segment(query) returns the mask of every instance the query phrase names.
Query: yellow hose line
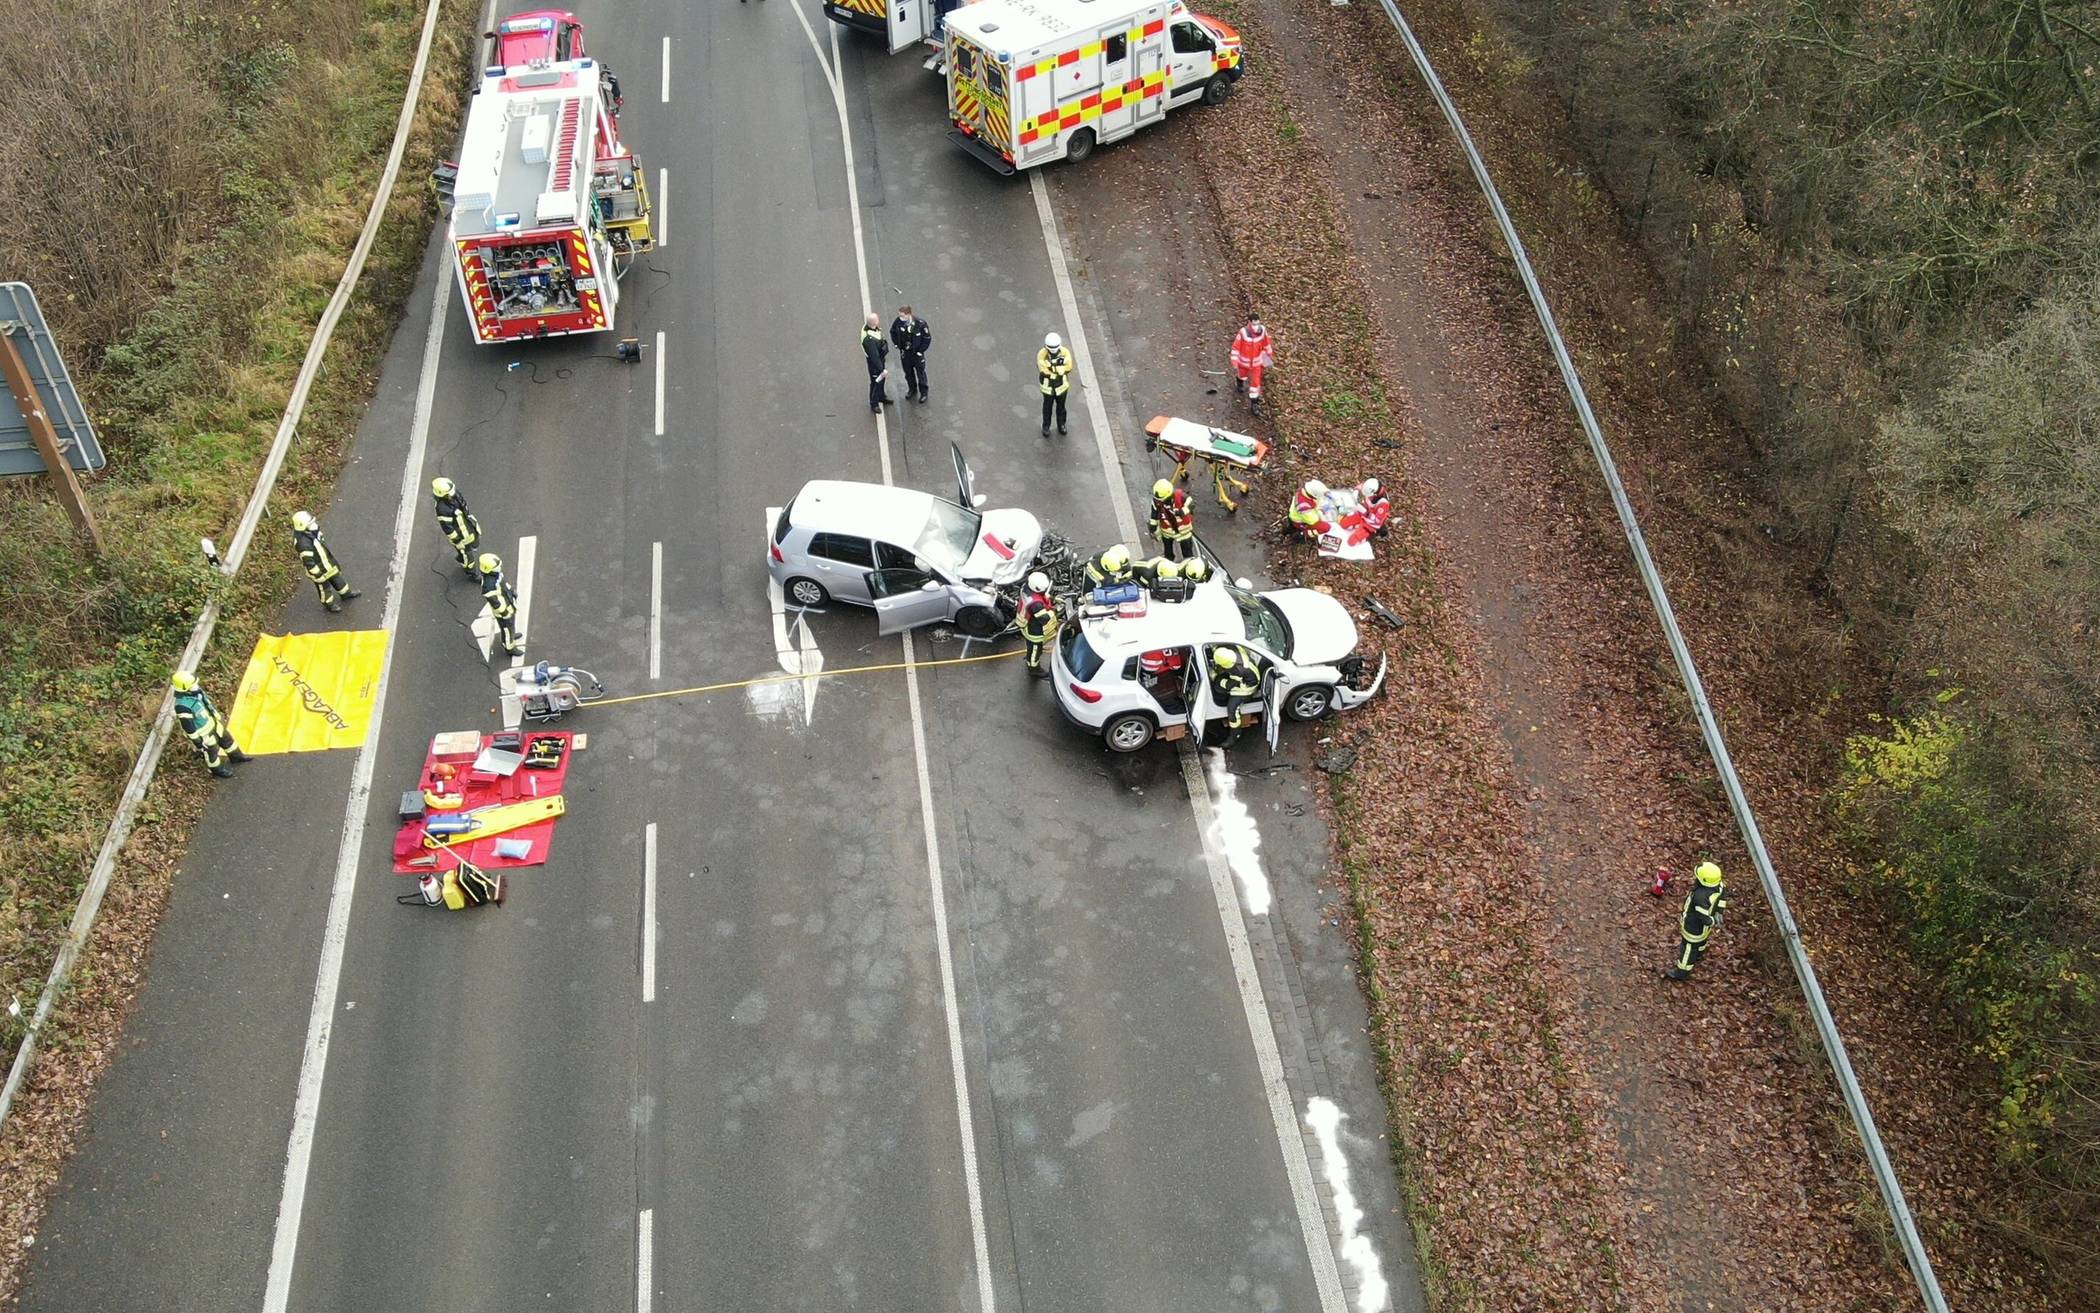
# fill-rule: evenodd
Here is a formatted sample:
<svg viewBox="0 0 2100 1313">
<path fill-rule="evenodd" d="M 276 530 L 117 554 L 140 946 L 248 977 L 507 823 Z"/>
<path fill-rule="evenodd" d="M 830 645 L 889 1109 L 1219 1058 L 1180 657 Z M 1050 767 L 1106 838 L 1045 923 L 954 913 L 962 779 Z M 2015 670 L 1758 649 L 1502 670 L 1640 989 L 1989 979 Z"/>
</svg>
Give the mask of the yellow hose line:
<svg viewBox="0 0 2100 1313">
<path fill-rule="evenodd" d="M 1022 655 L 1024 648 L 983 655 L 906 663 L 902 662 L 822 670 L 813 675 L 779 674 L 738 681 L 659 691 L 599 700 L 583 704 L 587 707 L 601 707 L 678 696 L 709 693 L 780 683 L 797 682 L 806 679 L 895 671 L 913 668 L 922 670 L 936 667 L 978 663 L 1006 659 Z"/>
</svg>

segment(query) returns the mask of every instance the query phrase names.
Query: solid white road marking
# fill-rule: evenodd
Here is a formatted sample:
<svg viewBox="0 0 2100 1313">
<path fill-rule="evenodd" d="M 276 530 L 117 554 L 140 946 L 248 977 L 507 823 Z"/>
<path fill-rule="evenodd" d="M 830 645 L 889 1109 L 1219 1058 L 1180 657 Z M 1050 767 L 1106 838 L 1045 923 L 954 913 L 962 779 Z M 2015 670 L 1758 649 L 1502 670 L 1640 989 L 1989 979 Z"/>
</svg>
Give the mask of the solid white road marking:
<svg viewBox="0 0 2100 1313">
<path fill-rule="evenodd" d="M 657 330 L 655 337 L 655 411 L 654 434 L 660 437 L 665 434 L 665 390 L 666 364 L 664 352 L 665 334 L 663 330 Z"/>
<path fill-rule="evenodd" d="M 822 656 L 803 616 L 798 612 L 795 621 L 799 633 L 791 636 L 783 589 L 768 569 L 767 587 L 777 661 L 784 673 L 813 677 L 823 669 Z M 773 529 L 783 508 L 767 507 L 762 532 L 767 551 L 771 550 Z M 813 707 L 814 695 L 805 685 L 805 711 Z"/>
<path fill-rule="evenodd" d="M 1346 1119 L 1336 1104 L 1327 1098 L 1316 1096 L 1308 1099 L 1305 1121 L 1313 1130 L 1322 1152 L 1323 1163 L 1342 1238 L 1342 1254 L 1356 1272 L 1358 1289 L 1357 1306 L 1359 1313 L 1380 1313 L 1385 1309 L 1390 1287 L 1383 1274 L 1381 1260 L 1370 1237 L 1362 1233 L 1363 1208 L 1355 1201 L 1346 1157 L 1339 1136 L 1339 1124 Z"/>
<path fill-rule="evenodd" d="M 523 719 L 522 704 L 515 691 L 517 680 L 520 670 L 515 668 L 503 668 L 497 672 L 500 692 L 499 705 L 505 729 L 511 732 L 519 729 Z"/>
<path fill-rule="evenodd" d="M 489 660 L 493 650 L 497 627 L 490 605 L 486 601 L 470 626 L 470 630 L 476 641 L 484 662 Z"/>
<path fill-rule="evenodd" d="M 639 1214 L 638 1225 L 636 1276 L 636 1313 L 651 1313 L 653 1298 L 653 1209 L 642 1209 Z"/>
<path fill-rule="evenodd" d="M 530 616 L 536 560 L 537 536 L 522 536 L 519 541 L 514 582 L 516 598 L 513 624 L 515 631 L 530 640 Z M 511 657 L 510 664 L 514 669 L 523 665 L 526 655 L 521 651 Z"/>
<path fill-rule="evenodd" d="M 1284 1162 L 1323 1313 L 1344 1313 L 1345 1303 L 1331 1237 L 1326 1228 L 1265 997 L 1253 957 L 1228 858 L 1216 844 L 1216 816 L 1195 747 L 1186 738 L 1179 743 L 1182 772 L 1199 833 L 1274 1128 Z M 1134 508 L 1108 426 L 1105 404 L 1095 382 L 1086 335 L 1064 257 L 1063 247 L 1041 172 L 1031 174 L 1031 189 L 1095 435 L 1098 452 L 1120 532 L 1127 543 L 1138 541 Z"/>
<path fill-rule="evenodd" d="M 923 832 L 927 850 L 929 884 L 968 1211 L 971 1227 L 980 1313 L 993 1313 L 995 1306 L 988 1241 L 955 978 L 924 725 L 925 719 L 916 671 L 916 651 L 912 633 L 901 635 Z M 858 196 L 851 131 L 843 88 L 843 65 L 839 55 L 837 24 L 831 25 L 832 61 L 826 68 L 841 132 L 855 253 L 863 310 L 873 302 Z M 892 461 L 884 415 L 876 414 L 883 483 L 894 485 Z M 793 6 L 821 66 L 826 62 L 800 6 Z"/>
<path fill-rule="evenodd" d="M 668 103 L 670 98 L 671 49 L 671 38 L 667 35 L 662 38 L 661 97 L 662 103 Z"/>
<path fill-rule="evenodd" d="M 667 228 L 667 201 L 668 195 L 667 166 L 659 168 L 659 182 L 653 206 L 652 231 L 656 248 L 660 250 L 665 249 L 668 243 Z"/>
<path fill-rule="evenodd" d="M 652 681 L 661 677 L 661 629 L 663 546 L 661 542 L 652 542 L 652 561 L 649 633 L 649 676 Z"/>
<path fill-rule="evenodd" d="M 282 1189 L 266 1283 L 264 1313 L 285 1313 L 288 1303 L 347 936 L 356 873 L 360 861 L 395 644 L 391 638 L 382 657 L 367 735 L 357 754 L 347 800 L 293 1110 Z M 418 501 L 451 279 L 440 274 L 436 282 L 396 514 L 381 626 L 390 636 L 397 635 L 404 580 Z"/>
<path fill-rule="evenodd" d="M 647 1003 L 655 1001 L 656 956 L 657 844 L 657 824 L 652 822 L 645 827 L 640 964 L 641 974 L 642 1001 Z"/>
<path fill-rule="evenodd" d="M 804 677 L 801 682 L 805 728 L 813 723 L 813 712 L 823 666 L 823 658 L 803 616 L 797 616 L 797 626 L 799 666 Z"/>
</svg>

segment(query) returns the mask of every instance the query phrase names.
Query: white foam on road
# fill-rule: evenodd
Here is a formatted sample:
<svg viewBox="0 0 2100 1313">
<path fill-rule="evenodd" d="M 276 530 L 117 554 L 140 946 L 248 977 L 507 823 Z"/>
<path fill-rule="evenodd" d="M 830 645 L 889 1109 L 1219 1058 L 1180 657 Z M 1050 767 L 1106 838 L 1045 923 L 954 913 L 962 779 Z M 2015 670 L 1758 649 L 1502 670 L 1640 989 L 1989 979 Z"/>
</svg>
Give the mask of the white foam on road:
<svg viewBox="0 0 2100 1313">
<path fill-rule="evenodd" d="M 1206 772 L 1213 794 L 1213 819 L 1210 836 L 1212 843 L 1223 852 L 1233 873 L 1240 883 L 1247 910 L 1254 915 L 1268 915 L 1272 904 L 1272 890 L 1260 859 L 1260 833 L 1258 825 L 1246 806 L 1235 797 L 1236 782 L 1223 749 L 1207 752 Z"/>
<path fill-rule="evenodd" d="M 1352 1267 L 1357 1278 L 1356 1313 L 1378 1313 L 1388 1307 L 1389 1287 L 1382 1271 L 1382 1262 L 1370 1238 L 1360 1230 L 1364 1214 L 1353 1195 L 1347 1162 L 1339 1141 L 1339 1125 L 1346 1118 L 1337 1105 L 1327 1098 L 1315 1096 L 1308 1100 L 1305 1118 L 1320 1145 L 1326 1176 L 1341 1235 L 1340 1257 Z"/>
</svg>

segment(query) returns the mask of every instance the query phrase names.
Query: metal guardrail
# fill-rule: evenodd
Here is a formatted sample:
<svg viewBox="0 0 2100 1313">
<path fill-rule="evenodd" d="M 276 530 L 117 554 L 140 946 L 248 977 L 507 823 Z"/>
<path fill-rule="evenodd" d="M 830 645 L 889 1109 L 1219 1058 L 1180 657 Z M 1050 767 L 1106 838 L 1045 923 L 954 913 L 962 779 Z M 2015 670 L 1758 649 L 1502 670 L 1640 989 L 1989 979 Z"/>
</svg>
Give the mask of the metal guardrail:
<svg viewBox="0 0 2100 1313">
<path fill-rule="evenodd" d="M 360 278 L 393 192 L 413 123 L 441 8 L 441 0 L 427 0 L 424 24 L 391 148 L 366 220 L 341 278 L 316 328 L 263 467 L 224 558 L 223 573 L 230 579 L 244 563 L 337 325 Z M 2 1129 L 33 1063 L 37 1042 L 87 940 L 173 727 L 173 695 L 165 691 L 156 718 L 138 755 L 50 973 L 0 1093 L 0 1125 Z M 218 595 L 206 604 L 179 660 L 179 669 L 194 669 L 211 640 L 222 611 Z"/>
<path fill-rule="evenodd" d="M 1503 236 L 1556 361 L 1590 447 L 1608 487 L 1636 565 L 1690 699 L 1704 741 L 1718 771 L 1732 811 L 1781 934 L 1786 951 L 1926 1308 L 1933 1313 L 1949 1313 L 1946 1301 L 1816 975 L 1692 657 L 1605 438 L 1527 254 L 1484 161 L 1418 38 L 1393 0 L 1380 0 L 1464 153 Z"/>
</svg>

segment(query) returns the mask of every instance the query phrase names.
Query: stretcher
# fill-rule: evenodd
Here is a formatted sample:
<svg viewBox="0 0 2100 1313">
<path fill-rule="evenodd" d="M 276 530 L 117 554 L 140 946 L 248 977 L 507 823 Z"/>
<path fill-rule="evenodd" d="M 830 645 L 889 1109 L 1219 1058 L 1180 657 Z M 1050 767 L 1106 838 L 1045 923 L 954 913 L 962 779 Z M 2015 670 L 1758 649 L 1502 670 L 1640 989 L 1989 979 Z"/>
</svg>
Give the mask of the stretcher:
<svg viewBox="0 0 2100 1313">
<path fill-rule="evenodd" d="M 1268 443 L 1255 437 L 1168 416 L 1154 416 L 1146 425 L 1147 449 L 1160 448 L 1178 462 L 1172 478 L 1177 485 L 1186 481 L 1191 463 L 1199 460 L 1210 467 L 1217 501 L 1230 513 L 1239 506 L 1231 492 L 1245 495 L 1251 486 L 1233 471 L 1259 472 L 1271 449 Z"/>
</svg>

